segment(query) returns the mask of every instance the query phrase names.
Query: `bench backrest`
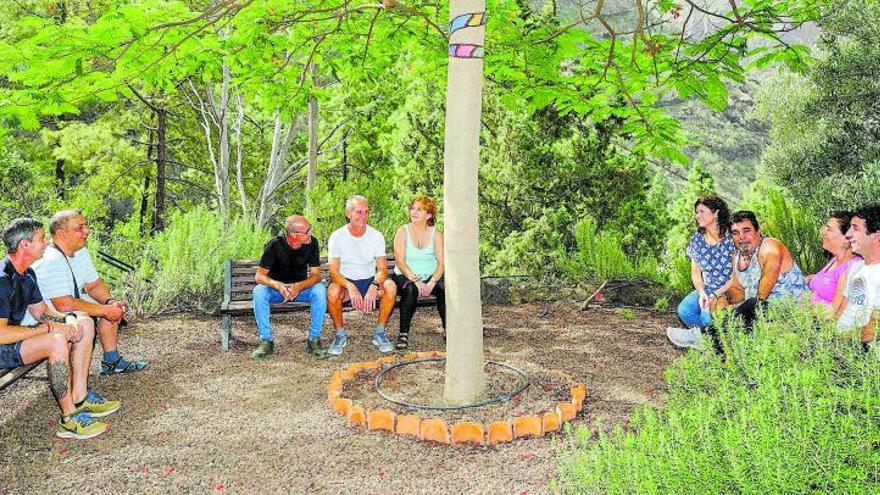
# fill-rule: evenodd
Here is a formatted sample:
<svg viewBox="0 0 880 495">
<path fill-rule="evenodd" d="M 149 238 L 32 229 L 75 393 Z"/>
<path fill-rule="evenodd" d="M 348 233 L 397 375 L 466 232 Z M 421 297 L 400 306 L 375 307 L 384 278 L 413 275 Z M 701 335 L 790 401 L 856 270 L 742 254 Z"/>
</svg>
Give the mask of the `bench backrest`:
<svg viewBox="0 0 880 495">
<path fill-rule="evenodd" d="M 225 268 L 225 278 L 224 297 L 227 302 L 232 301 L 242 301 L 251 299 L 253 289 L 257 285 L 254 277 L 259 264 L 259 260 L 227 260 Z M 321 269 L 322 279 L 329 282 L 329 270 L 328 261 L 326 256 L 321 256 Z M 388 256 L 388 273 L 392 275 L 395 264 L 393 256 Z"/>
</svg>

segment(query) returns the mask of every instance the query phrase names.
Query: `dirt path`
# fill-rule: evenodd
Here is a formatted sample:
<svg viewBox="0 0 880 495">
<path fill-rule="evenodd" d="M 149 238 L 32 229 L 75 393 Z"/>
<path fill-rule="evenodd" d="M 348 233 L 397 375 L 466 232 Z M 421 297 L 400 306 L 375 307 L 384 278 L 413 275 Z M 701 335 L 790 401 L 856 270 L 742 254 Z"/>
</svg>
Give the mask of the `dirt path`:
<svg viewBox="0 0 880 495">
<path fill-rule="evenodd" d="M 255 325 L 245 317 L 234 322 L 232 352 L 220 353 L 218 339 L 219 319 L 179 316 L 141 322 L 122 336 L 124 354 L 150 360 L 151 368 L 142 374 L 111 377 L 98 377 L 98 352 L 93 364 L 92 385 L 106 396 L 124 401 L 121 412 L 109 417 L 113 430 L 99 439 L 83 442 L 59 441 L 53 435 L 58 412 L 47 388 L 42 367 L 0 394 L 0 493 L 289 493 L 545 493 L 556 474 L 556 448 L 550 439 L 520 441 L 499 447 L 466 447 L 431 445 L 379 433 L 366 433 L 348 426 L 344 419 L 333 415 L 326 403 L 325 387 L 330 374 L 348 362 L 373 358 L 379 354 L 370 344 L 371 321 L 350 313 L 350 342 L 343 357 L 318 362 L 303 353 L 306 323 L 301 316 L 275 319 L 277 356 L 263 362 L 251 362 L 247 356 L 257 341 Z M 518 306 L 496 305 L 484 307 L 486 349 L 492 359 L 564 371 L 589 384 L 585 416 L 575 420 L 579 426 L 600 423 L 604 429 L 623 422 L 636 405 L 661 403 L 663 392 L 662 369 L 680 353 L 666 343 L 662 328 L 675 322 L 670 315 L 624 309 L 595 308 L 583 313 L 570 305 L 527 304 Z M 412 342 L 413 350 L 436 350 L 442 345 L 438 319 L 432 309 L 422 308 L 415 318 Z"/>
</svg>

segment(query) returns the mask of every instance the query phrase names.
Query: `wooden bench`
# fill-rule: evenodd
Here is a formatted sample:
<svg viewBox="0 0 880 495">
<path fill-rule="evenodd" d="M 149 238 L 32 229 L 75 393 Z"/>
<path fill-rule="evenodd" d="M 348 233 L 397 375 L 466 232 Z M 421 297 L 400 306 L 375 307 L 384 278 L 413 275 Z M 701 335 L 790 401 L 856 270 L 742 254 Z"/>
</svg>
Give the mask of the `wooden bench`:
<svg viewBox="0 0 880 495">
<path fill-rule="evenodd" d="M 25 365 L 15 368 L 0 368 L 0 391 L 1 391 L 25 375 L 32 370 L 44 362 L 42 360 L 37 362 Z"/>
<path fill-rule="evenodd" d="M 221 323 L 221 346 L 224 351 L 228 350 L 231 333 L 232 317 L 237 316 L 247 315 L 253 318 L 253 308 L 252 291 L 257 284 L 254 277 L 259 263 L 259 260 L 226 260 L 224 278 L 224 297 L 220 307 Z M 271 314 L 308 311 L 309 307 L 308 303 L 285 302 L 271 305 Z M 326 257 L 321 257 L 321 272 L 323 281 L 329 285 L 329 269 Z M 419 298 L 418 306 L 425 306 L 436 305 L 436 298 L 432 296 L 425 298 Z M 393 273 L 394 265 L 394 256 L 388 256 L 388 269 L 389 277 Z M 347 302 L 345 307 L 351 307 Z"/>
</svg>

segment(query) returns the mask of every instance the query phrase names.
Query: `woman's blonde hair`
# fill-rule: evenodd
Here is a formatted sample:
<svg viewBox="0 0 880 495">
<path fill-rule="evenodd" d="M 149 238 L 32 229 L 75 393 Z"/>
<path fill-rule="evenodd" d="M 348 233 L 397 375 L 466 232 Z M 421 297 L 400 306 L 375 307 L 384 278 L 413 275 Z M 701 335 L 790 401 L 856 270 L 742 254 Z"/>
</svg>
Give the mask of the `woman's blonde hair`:
<svg viewBox="0 0 880 495">
<path fill-rule="evenodd" d="M 428 226 L 434 226 L 436 222 L 437 212 L 437 201 L 434 199 L 426 195 L 417 195 L 411 200 L 410 207 L 417 203 L 428 213 L 432 216 L 427 221 Z"/>
</svg>

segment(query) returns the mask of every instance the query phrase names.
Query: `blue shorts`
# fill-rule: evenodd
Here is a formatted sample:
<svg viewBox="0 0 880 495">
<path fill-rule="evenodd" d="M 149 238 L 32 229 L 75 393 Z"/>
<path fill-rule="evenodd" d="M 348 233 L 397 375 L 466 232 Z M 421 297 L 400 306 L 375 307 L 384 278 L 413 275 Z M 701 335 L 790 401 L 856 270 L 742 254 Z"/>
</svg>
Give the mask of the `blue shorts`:
<svg viewBox="0 0 880 495">
<path fill-rule="evenodd" d="M 370 277 L 370 278 L 354 280 L 350 279 L 346 279 L 355 284 L 362 296 L 364 296 L 369 288 L 370 284 L 374 281 L 374 277 Z"/>
<path fill-rule="evenodd" d="M 24 365 L 21 354 L 21 350 L 22 340 L 17 343 L 0 345 L 0 368 L 14 368 Z"/>
</svg>

